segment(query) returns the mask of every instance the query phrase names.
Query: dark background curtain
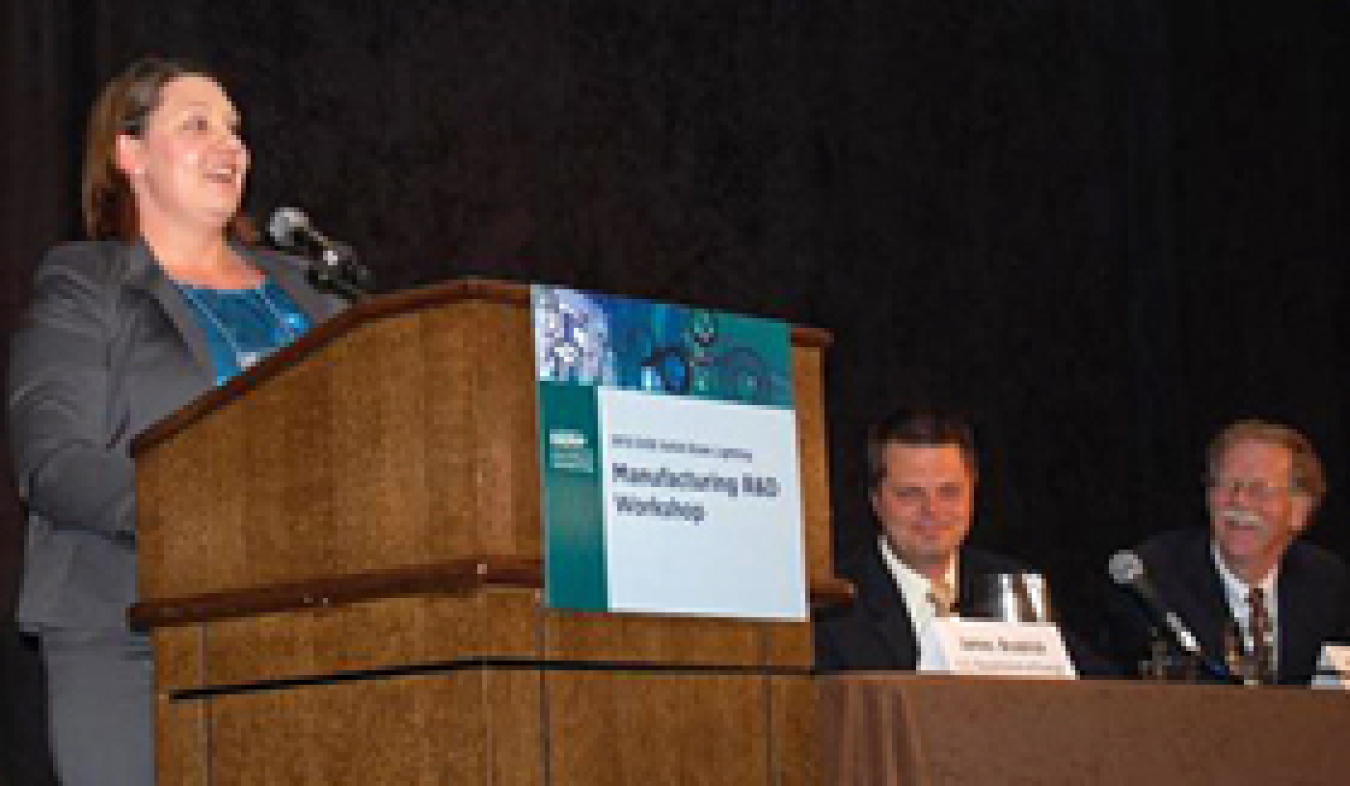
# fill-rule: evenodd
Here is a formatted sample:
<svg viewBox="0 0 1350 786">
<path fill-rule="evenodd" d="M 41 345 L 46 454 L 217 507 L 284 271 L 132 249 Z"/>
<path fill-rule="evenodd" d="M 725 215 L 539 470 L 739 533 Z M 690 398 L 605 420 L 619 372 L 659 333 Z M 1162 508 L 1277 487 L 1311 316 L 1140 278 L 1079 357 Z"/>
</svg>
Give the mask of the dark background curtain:
<svg viewBox="0 0 1350 786">
<path fill-rule="evenodd" d="M 365 254 L 388 291 L 466 275 L 555 283 L 777 317 L 833 331 L 827 374 L 836 548 L 849 549 L 871 537 L 860 450 L 866 424 L 899 401 L 929 401 L 970 411 L 982 445 L 981 504 L 972 542 L 1024 558 L 1046 570 L 1068 620 L 1087 625 L 1106 556 L 1159 529 L 1203 522 L 1201 482 L 1203 444 L 1221 424 L 1250 415 L 1286 421 L 1308 432 L 1327 460 L 1332 493 L 1311 538 L 1348 555 L 1345 381 L 1340 360 L 1350 321 L 1344 314 L 1347 3 L 1179 0 L 514 0 L 382 3 L 144 0 L 10 0 L 3 21 L 0 318 L 7 327 L 26 300 L 32 268 L 47 245 L 78 236 L 77 183 L 83 115 L 101 83 L 135 57 L 150 53 L 193 58 L 220 70 L 241 110 L 255 159 L 249 203 L 256 216 L 292 202 Z M 5 500 L 0 600 L 11 598 L 21 532 L 16 502 Z"/>
</svg>

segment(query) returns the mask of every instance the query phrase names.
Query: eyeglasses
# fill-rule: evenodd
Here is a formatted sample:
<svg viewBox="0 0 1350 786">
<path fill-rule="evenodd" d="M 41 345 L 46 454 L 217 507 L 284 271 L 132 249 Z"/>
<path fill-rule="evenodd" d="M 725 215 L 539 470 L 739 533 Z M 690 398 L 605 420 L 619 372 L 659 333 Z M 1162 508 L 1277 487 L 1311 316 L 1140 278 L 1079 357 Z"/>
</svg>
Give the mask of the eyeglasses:
<svg viewBox="0 0 1350 786">
<path fill-rule="evenodd" d="M 1256 480 L 1237 478 L 1218 478 L 1206 477 L 1205 482 L 1206 487 L 1211 491 L 1235 495 L 1245 491 L 1249 498 L 1259 501 L 1268 501 L 1280 495 L 1298 491 L 1298 487 L 1294 485 L 1280 485 L 1272 484 L 1264 480 Z"/>
</svg>

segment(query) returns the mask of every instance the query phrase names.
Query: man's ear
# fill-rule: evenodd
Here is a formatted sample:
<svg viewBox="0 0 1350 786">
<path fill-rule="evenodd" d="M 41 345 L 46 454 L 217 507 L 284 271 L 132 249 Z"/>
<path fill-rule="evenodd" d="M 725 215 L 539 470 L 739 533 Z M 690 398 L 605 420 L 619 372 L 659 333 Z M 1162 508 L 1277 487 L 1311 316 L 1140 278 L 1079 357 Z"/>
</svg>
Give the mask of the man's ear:
<svg viewBox="0 0 1350 786">
<path fill-rule="evenodd" d="M 1311 524 L 1316 507 L 1316 502 L 1313 495 L 1297 492 L 1291 495 L 1291 527 L 1296 534 L 1301 533 Z"/>
</svg>

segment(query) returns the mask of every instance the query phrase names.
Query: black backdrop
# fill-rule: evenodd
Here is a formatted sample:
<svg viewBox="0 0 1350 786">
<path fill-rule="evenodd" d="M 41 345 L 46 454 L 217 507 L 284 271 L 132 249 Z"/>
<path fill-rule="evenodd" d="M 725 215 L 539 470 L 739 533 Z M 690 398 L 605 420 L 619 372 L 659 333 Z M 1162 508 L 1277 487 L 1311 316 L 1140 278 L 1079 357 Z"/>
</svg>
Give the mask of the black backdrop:
<svg viewBox="0 0 1350 786">
<path fill-rule="evenodd" d="M 984 467 L 977 542 L 1043 566 L 1071 620 L 1091 614 L 1091 586 L 1110 552 L 1158 529 L 1201 521 L 1201 449 L 1216 427 L 1243 415 L 1285 420 L 1309 432 L 1329 464 L 1332 494 L 1312 538 L 1350 555 L 1342 354 L 1348 326 L 1344 280 L 1348 2 L 1204 0 L 442 0 L 390 3 L 151 0 L 10 0 L 3 39 L 0 315 L 8 325 L 25 298 L 32 268 L 45 245 L 77 235 L 76 184 L 82 117 L 99 84 L 138 54 L 188 56 L 220 69 L 241 109 L 255 158 L 249 203 L 257 215 L 292 202 L 365 253 L 388 291 L 467 274 L 558 283 L 773 316 L 833 331 L 827 386 L 837 547 L 848 548 L 869 536 L 860 447 L 865 424 L 897 401 L 937 401 L 968 409 L 977 423 Z M 9 503 L 2 568 L 13 576 L 19 523 Z"/>
</svg>

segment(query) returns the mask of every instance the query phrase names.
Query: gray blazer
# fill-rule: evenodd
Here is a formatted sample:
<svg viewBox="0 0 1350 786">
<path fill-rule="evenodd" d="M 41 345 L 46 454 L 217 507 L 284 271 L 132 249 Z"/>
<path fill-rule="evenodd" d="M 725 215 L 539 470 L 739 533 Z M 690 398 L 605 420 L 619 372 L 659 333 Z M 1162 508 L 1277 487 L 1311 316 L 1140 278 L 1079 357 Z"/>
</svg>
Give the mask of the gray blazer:
<svg viewBox="0 0 1350 786">
<path fill-rule="evenodd" d="M 129 445 L 136 435 L 213 387 L 214 372 L 206 337 L 185 301 L 142 242 L 101 241 L 63 244 L 49 251 L 36 272 L 34 299 L 12 337 L 7 393 L 10 444 L 18 489 L 29 510 L 29 527 L 17 618 L 24 630 L 127 629 L 126 611 L 136 598 L 134 487 Z M 299 261 L 242 245 L 238 249 L 317 323 L 341 309 L 342 302 L 316 292 L 306 281 Z"/>
</svg>

